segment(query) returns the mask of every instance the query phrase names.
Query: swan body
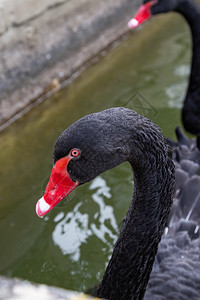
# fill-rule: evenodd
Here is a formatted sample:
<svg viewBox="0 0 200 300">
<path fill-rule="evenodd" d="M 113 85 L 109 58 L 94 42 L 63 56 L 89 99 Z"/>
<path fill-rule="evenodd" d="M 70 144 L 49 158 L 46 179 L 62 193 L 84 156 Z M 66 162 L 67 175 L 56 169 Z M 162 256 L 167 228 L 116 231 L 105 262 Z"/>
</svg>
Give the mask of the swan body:
<svg viewBox="0 0 200 300">
<path fill-rule="evenodd" d="M 173 145 L 173 158 L 175 165 L 175 191 L 173 203 L 170 213 L 168 223 L 161 241 L 153 268 L 145 295 L 144 299 L 148 300 L 152 299 L 157 300 L 177 299 L 186 300 L 198 300 L 200 293 L 200 204 L 200 166 L 199 168 L 200 159 L 199 150 L 196 146 L 196 139 L 189 139 L 178 127 L 176 131 L 178 142 L 174 143 L 170 141 Z"/>
<path fill-rule="evenodd" d="M 147 300 L 166 300 L 170 299 L 177 300 L 175 299 L 186 300 L 198 300 L 200 293 L 200 276 L 199 272 L 200 264 L 199 258 L 200 244 L 199 239 L 191 239 L 188 234 L 188 231 L 180 221 L 175 232 L 164 235 L 161 241 L 156 258 L 144 299 Z"/>
</svg>

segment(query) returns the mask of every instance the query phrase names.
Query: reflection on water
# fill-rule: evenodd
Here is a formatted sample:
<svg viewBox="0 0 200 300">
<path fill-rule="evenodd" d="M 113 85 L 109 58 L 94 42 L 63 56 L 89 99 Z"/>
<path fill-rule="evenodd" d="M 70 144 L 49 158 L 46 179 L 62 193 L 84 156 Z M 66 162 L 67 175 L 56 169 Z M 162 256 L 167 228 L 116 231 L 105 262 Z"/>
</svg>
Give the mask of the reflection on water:
<svg viewBox="0 0 200 300">
<path fill-rule="evenodd" d="M 169 98 L 168 104 L 170 108 L 171 107 L 172 107 L 181 109 L 183 101 L 185 94 L 186 83 L 185 82 L 181 82 L 177 84 L 172 84 L 172 85 L 166 88 L 166 93 Z"/>
<path fill-rule="evenodd" d="M 99 207 L 98 210 L 93 217 L 95 221 L 95 224 L 91 219 L 89 225 L 89 217 L 87 213 L 80 213 L 79 208 L 85 204 L 81 201 L 75 206 L 73 210 L 65 215 L 63 212 L 58 213 L 54 219 L 54 221 L 56 224 L 55 228 L 52 234 L 52 238 L 54 242 L 60 249 L 64 255 L 69 254 L 72 261 L 78 261 L 80 258 L 81 245 L 87 242 L 87 239 L 92 235 L 94 235 L 103 242 L 105 243 L 105 246 L 109 246 L 111 251 L 114 242 L 116 241 L 117 237 L 116 230 L 117 232 L 117 225 L 116 220 L 114 214 L 113 207 L 105 204 L 104 197 L 108 199 L 111 198 L 110 189 L 107 185 L 105 180 L 100 176 L 93 180 L 93 181 L 89 187 L 90 190 L 96 190 L 91 196 L 94 202 L 98 204 Z M 112 228 L 115 233 L 105 224 L 108 220 Z"/>
<path fill-rule="evenodd" d="M 191 69 L 190 65 L 183 64 L 179 66 L 174 69 L 174 73 L 176 76 L 185 77 L 190 75 L 190 67 Z"/>
<path fill-rule="evenodd" d="M 188 84 L 185 80 L 185 77 L 188 77 L 190 73 L 190 65 L 186 65 L 184 64 L 179 66 L 174 69 L 174 74 L 178 77 L 182 77 L 179 83 L 173 84 L 165 88 L 166 93 L 169 98 L 168 104 L 170 108 L 171 107 L 172 107 L 181 109 L 182 107 L 183 101 L 185 96 L 186 90 Z"/>
<path fill-rule="evenodd" d="M 78 210 L 83 203 L 79 202 L 75 207 L 72 212 L 68 213 L 62 220 L 57 223 L 55 229 L 52 234 L 52 238 L 54 242 L 61 250 L 63 254 L 70 254 L 72 261 L 78 261 L 80 258 L 80 248 L 82 244 L 86 242 L 88 237 L 92 234 L 88 227 L 88 222 L 89 216 L 86 214 L 81 214 Z M 61 212 L 54 218 L 54 222 L 57 222 L 57 219 L 63 218 L 64 214 L 65 213 Z"/>
<path fill-rule="evenodd" d="M 106 184 L 106 182 L 103 178 L 99 176 L 94 180 L 93 181 L 89 188 L 91 190 L 97 189 L 97 190 L 92 196 L 93 201 L 99 205 L 99 212 L 94 215 L 94 219 L 98 219 L 99 223 L 97 227 L 96 223 L 91 223 L 91 228 L 94 235 L 95 235 L 103 242 L 112 249 L 113 245 L 117 238 L 118 230 L 117 224 L 114 213 L 113 207 L 109 205 L 106 205 L 104 201 L 104 197 L 108 199 L 110 199 L 111 198 L 110 189 Z M 111 230 L 106 224 L 108 221 L 110 225 L 113 231 L 113 233 Z"/>
</svg>

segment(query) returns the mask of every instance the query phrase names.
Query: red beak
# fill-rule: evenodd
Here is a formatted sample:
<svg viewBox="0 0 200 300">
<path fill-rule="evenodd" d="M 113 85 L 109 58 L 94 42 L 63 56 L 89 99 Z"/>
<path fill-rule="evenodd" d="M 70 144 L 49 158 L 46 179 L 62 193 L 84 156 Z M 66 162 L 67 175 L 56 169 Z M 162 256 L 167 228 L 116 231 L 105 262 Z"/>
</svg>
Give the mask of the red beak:
<svg viewBox="0 0 200 300">
<path fill-rule="evenodd" d="M 42 217 L 47 213 L 53 208 L 70 193 L 73 191 L 78 184 L 78 181 L 74 182 L 70 177 L 67 170 L 67 166 L 70 160 L 71 160 L 71 156 L 69 154 L 69 156 L 62 158 L 56 162 L 56 163 L 53 167 L 50 179 L 45 190 L 44 196 L 40 199 L 38 201 L 36 205 L 36 212 L 39 217 Z"/>
<path fill-rule="evenodd" d="M 154 1 L 150 1 L 143 5 L 139 8 L 138 12 L 135 17 L 128 22 L 128 27 L 132 29 L 135 28 L 148 19 L 151 15 L 151 13 L 150 9 L 156 2 L 157 4 L 157 0 L 152 0 Z"/>
</svg>

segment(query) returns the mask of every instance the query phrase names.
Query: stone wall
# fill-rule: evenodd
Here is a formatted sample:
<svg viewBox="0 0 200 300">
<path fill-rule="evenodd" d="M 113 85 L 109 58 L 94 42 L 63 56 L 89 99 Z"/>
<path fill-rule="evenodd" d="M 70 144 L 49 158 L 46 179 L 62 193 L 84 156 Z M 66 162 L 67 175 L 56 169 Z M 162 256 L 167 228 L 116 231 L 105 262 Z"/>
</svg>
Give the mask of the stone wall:
<svg viewBox="0 0 200 300">
<path fill-rule="evenodd" d="M 68 78 L 90 59 L 127 31 L 127 22 L 137 9 L 141 1 L 139 0 L 30 0 L 0 0 L 0 66 L 1 70 L 0 75 L 0 125 L 5 124 L 10 124 L 5 122 L 14 116 L 28 107 L 40 97 L 54 88 L 59 88 L 59 84 Z"/>
</svg>

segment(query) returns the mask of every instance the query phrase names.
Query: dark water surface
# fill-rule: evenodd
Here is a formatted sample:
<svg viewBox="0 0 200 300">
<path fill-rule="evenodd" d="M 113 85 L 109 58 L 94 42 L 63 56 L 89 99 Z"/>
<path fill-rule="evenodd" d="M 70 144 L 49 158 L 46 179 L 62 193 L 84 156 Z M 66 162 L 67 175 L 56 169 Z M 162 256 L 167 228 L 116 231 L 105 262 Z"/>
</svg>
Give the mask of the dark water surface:
<svg viewBox="0 0 200 300">
<path fill-rule="evenodd" d="M 61 132 L 73 122 L 86 114 L 114 106 L 125 106 L 135 109 L 140 113 L 147 115 L 163 129 L 164 135 L 174 138 L 174 130 L 179 122 L 181 102 L 184 96 L 189 69 L 190 53 L 190 42 L 189 31 L 183 19 L 175 15 L 155 19 L 123 42 L 100 61 L 82 74 L 76 81 L 33 110 L 0 134 L 0 273 L 9 276 L 16 276 L 34 281 L 81 291 L 86 290 L 98 282 L 102 276 L 118 234 L 118 227 L 126 212 L 132 196 L 132 176 L 130 166 L 126 163 L 98 177 L 92 182 L 80 187 L 63 202 L 62 206 L 56 208 L 43 219 L 39 219 L 35 213 L 35 203 L 42 195 L 49 177 L 52 165 L 52 150 L 54 143 Z"/>
</svg>

